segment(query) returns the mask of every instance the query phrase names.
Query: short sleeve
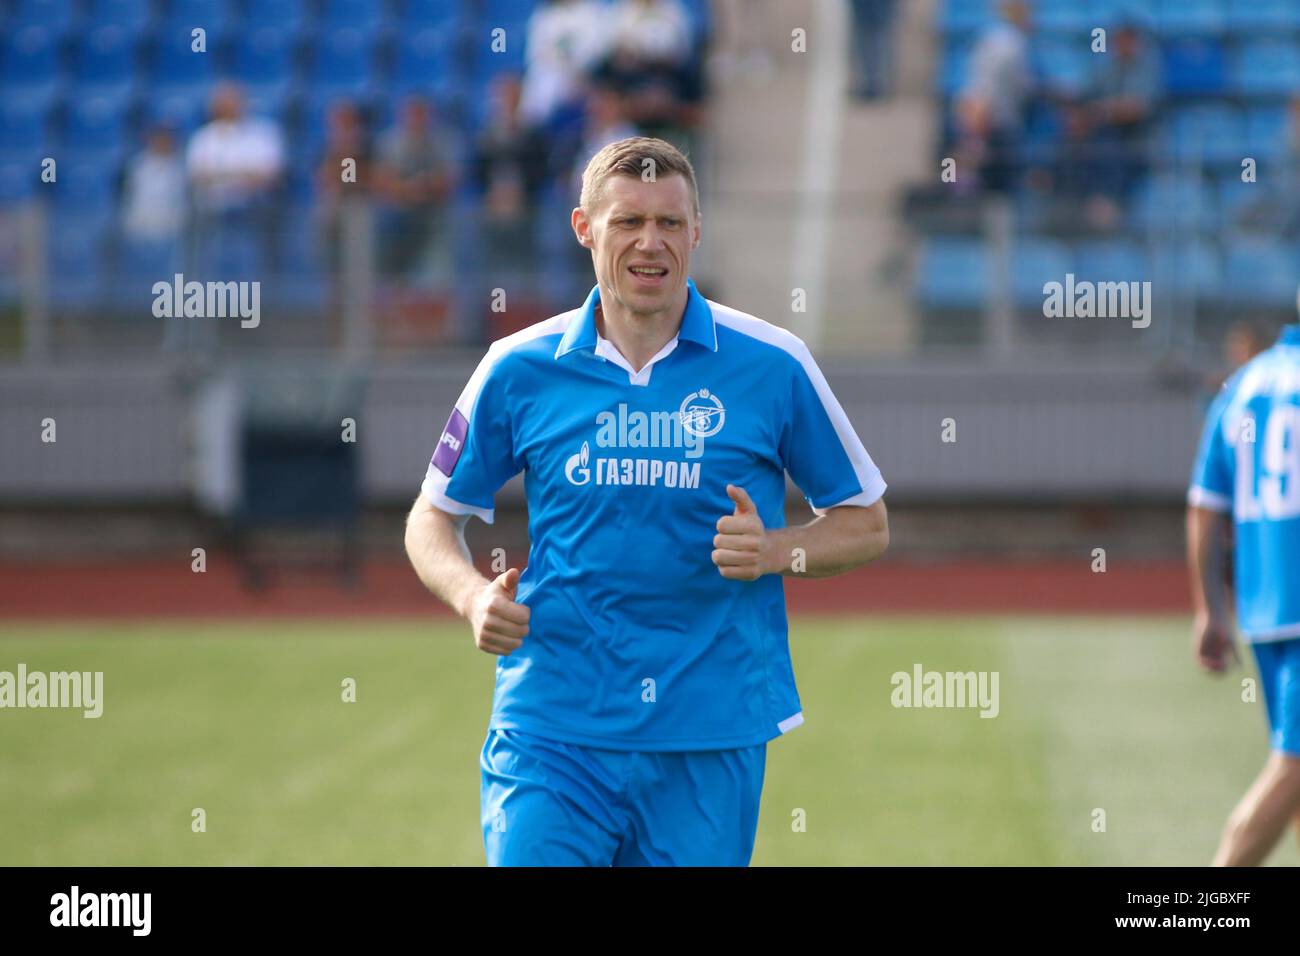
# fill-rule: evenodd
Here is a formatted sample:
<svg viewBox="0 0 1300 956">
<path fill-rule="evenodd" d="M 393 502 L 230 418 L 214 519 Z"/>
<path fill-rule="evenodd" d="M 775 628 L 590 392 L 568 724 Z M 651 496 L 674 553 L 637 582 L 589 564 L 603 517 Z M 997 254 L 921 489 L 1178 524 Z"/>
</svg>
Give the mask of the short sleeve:
<svg viewBox="0 0 1300 956">
<path fill-rule="evenodd" d="M 781 437 L 781 459 L 792 478 L 817 514 L 839 505 L 870 506 L 884 494 L 886 484 L 808 350 L 800 341 L 795 352 L 790 410 Z"/>
<path fill-rule="evenodd" d="M 1232 451 L 1226 439 L 1224 427 L 1224 416 L 1227 405 L 1226 395 L 1222 395 L 1213 403 L 1207 413 L 1192 473 L 1187 499 L 1188 505 L 1224 512 L 1231 511 L 1233 506 L 1233 484 L 1234 480 Z"/>
<path fill-rule="evenodd" d="M 507 481 L 521 470 L 514 453 L 513 431 L 500 352 L 491 348 L 467 384 L 451 413 L 432 456 L 422 488 L 423 494 L 432 505 L 448 513 L 476 515 L 489 524 L 494 521 L 494 495 Z"/>
</svg>

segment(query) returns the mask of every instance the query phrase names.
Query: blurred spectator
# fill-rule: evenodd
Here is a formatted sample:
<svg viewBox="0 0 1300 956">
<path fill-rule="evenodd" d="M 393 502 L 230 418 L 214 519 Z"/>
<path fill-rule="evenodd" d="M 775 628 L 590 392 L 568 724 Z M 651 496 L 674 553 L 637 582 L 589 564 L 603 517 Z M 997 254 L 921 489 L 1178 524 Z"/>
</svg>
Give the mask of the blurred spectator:
<svg viewBox="0 0 1300 956">
<path fill-rule="evenodd" d="M 521 101 L 522 118 L 528 126 L 558 133 L 574 129 L 580 123 L 586 74 L 604 57 L 607 46 L 607 6 L 597 0 L 549 0 L 535 9 L 528 22 L 525 75 Z"/>
<path fill-rule="evenodd" d="M 675 67 L 684 63 L 691 52 L 691 22 L 686 10 L 678 0 L 618 0 L 609 13 L 611 45 L 639 62 Z"/>
<path fill-rule="evenodd" d="M 280 129 L 271 122 L 246 116 L 242 91 L 234 84 L 222 83 L 213 92 L 210 121 L 193 135 L 187 147 L 186 166 L 193 209 L 194 268 L 230 279 L 256 272 L 258 242 L 265 244 L 273 210 L 270 202 L 280 181 L 284 163 L 283 146 Z"/>
<path fill-rule="evenodd" d="M 571 161 L 567 185 L 571 196 L 575 199 L 580 195 L 582 175 L 590 159 L 605 146 L 618 140 L 641 135 L 640 131 L 628 118 L 624 96 L 618 88 L 610 85 L 596 85 L 588 96 L 586 119 L 581 140 L 576 153 Z M 587 250 L 575 245 L 585 256 Z"/>
<path fill-rule="evenodd" d="M 963 141 L 961 148 L 963 158 L 977 169 L 984 188 L 996 192 L 1008 192 L 1016 186 L 1022 161 L 1020 154 L 1028 99 L 1033 87 L 1029 59 L 1030 20 L 1028 7 L 1023 0 L 1003 0 L 1000 6 L 1001 19 L 980 37 L 973 52 L 968 77 L 957 103 L 957 121 Z"/>
<path fill-rule="evenodd" d="M 853 93 L 857 98 L 870 99 L 888 95 L 892 81 L 893 59 L 893 40 L 896 0 L 852 0 L 852 55 Z"/>
<path fill-rule="evenodd" d="M 492 83 L 492 113 L 474 145 L 472 165 L 474 184 L 482 198 L 480 203 L 482 255 L 485 282 L 492 287 L 507 287 L 514 283 L 531 283 L 536 263 L 536 210 L 543 191 L 550 178 L 551 157 L 546 139 L 525 121 L 522 108 L 522 86 L 517 76 L 501 75 Z"/>
<path fill-rule="evenodd" d="M 629 119 L 645 134 L 680 142 L 683 133 L 697 125 L 700 117 L 695 107 L 702 99 L 701 65 L 693 58 L 689 16 L 677 0 L 623 0 L 611 12 L 612 34 L 609 54 L 594 71 L 594 82 L 622 91 Z"/>
<path fill-rule="evenodd" d="M 1111 50 L 1100 57 L 1100 71 L 1081 107 L 1089 134 L 1087 146 L 1093 156 L 1094 194 L 1091 198 L 1089 216 L 1100 225 L 1117 223 L 1124 203 L 1136 184 L 1147 174 L 1149 130 L 1162 92 L 1161 63 L 1157 51 L 1146 41 L 1134 22 L 1121 22 L 1113 32 Z"/>
<path fill-rule="evenodd" d="M 435 120 L 431 104 L 425 99 L 413 97 L 402 105 L 397 125 L 384 136 L 378 146 L 374 172 L 375 191 L 387 205 L 381 229 L 380 246 L 381 269 L 389 276 L 407 276 L 427 251 L 431 241 L 444 235 L 448 201 L 454 187 L 456 159 L 450 132 Z"/>
<path fill-rule="evenodd" d="M 1276 334 L 1262 323 L 1257 321 L 1242 320 L 1233 323 L 1226 332 L 1223 344 L 1223 355 L 1227 368 L 1227 377 L 1273 344 Z"/>
<path fill-rule="evenodd" d="M 162 124 L 150 129 L 144 150 L 130 160 L 125 168 L 121 222 L 123 249 L 115 250 L 119 263 L 127 266 L 127 275 L 137 276 L 141 271 L 157 280 L 171 281 L 173 274 L 183 268 L 180 258 L 182 232 L 185 224 L 187 194 L 185 172 L 171 129 Z M 164 345 L 168 348 L 177 348 L 186 336 L 185 319 L 175 317 L 164 320 Z"/>
<path fill-rule="evenodd" d="M 145 149 L 130 160 L 126 167 L 122 211 L 122 234 L 127 242 L 156 249 L 169 261 L 176 248 L 184 222 L 186 199 L 185 168 L 178 154 L 172 130 L 160 124 L 149 131 Z"/>
<path fill-rule="evenodd" d="M 328 115 L 326 141 L 322 157 L 317 167 L 316 186 L 319 201 L 318 212 L 328 268 L 332 274 L 339 271 L 341 259 L 342 225 L 343 207 L 350 197 L 360 198 L 367 194 L 370 186 L 371 165 L 370 146 L 363 116 L 358 106 L 349 100 L 332 105 Z M 351 159 L 348 168 L 351 172 L 346 182 L 344 162 Z"/>
<path fill-rule="evenodd" d="M 1244 203 L 1236 215 L 1238 223 L 1247 230 L 1278 236 L 1292 237 L 1300 232 L 1300 94 L 1290 100 L 1288 124 L 1284 154 L 1278 160 L 1276 174 L 1264 178 L 1255 186 L 1262 194 L 1260 198 Z"/>
<path fill-rule="evenodd" d="M 371 150 L 364 117 L 358 105 L 345 99 L 333 105 L 328 113 L 326 141 L 316 172 L 316 186 L 318 227 L 330 284 L 328 310 L 333 341 L 341 343 L 343 338 L 343 287 L 348 236 L 347 221 L 349 216 L 366 216 L 371 174 Z"/>
<path fill-rule="evenodd" d="M 283 145 L 279 130 L 274 123 L 246 116 L 242 91 L 232 84 L 222 84 L 214 91 L 211 108 L 212 120 L 194 133 L 187 150 L 186 163 L 196 209 L 201 213 L 219 214 L 247 210 L 264 201 L 277 184 L 283 168 Z"/>
</svg>

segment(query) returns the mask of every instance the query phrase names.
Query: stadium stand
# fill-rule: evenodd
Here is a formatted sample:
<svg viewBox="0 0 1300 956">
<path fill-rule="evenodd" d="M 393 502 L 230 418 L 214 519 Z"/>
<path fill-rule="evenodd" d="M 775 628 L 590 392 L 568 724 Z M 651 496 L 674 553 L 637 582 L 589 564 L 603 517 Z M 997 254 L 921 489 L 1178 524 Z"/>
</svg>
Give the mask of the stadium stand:
<svg viewBox="0 0 1300 956">
<path fill-rule="evenodd" d="M 1022 325 L 1042 306 L 1041 279 L 1090 269 L 1128 279 L 1142 278 L 1150 265 L 1197 315 L 1198 328 L 1213 329 L 1246 311 L 1283 321 L 1294 304 L 1300 233 L 1295 172 L 1300 161 L 1300 109 L 1295 98 L 1300 86 L 1300 3 L 1295 0 L 1041 0 L 1030 4 L 1029 51 L 1032 93 L 1018 155 L 1024 166 L 1011 195 L 1015 218 L 1014 294 Z M 1136 178 L 1119 203 L 1119 216 L 1092 218 L 1084 195 L 1053 216 L 1045 211 L 1063 202 L 1061 184 L 1068 181 L 1067 165 L 1097 145 L 1069 137 L 1070 109 L 1085 100 L 1112 53 L 1118 27 L 1126 23 L 1136 28 L 1160 63 L 1160 92 L 1147 135 L 1130 143 Z M 918 217 L 923 235 L 912 292 L 924 316 L 961 310 L 973 316 L 983 308 L 990 239 L 969 236 L 969 221 L 935 215 Z M 1000 19 L 997 0 L 941 0 L 936 18 L 938 52 L 933 81 L 934 95 L 942 104 L 937 156 L 953 156 L 961 146 L 957 112 L 962 91 L 970 77 L 974 43 Z M 1108 28 L 1111 54 L 1093 52 L 1094 28 Z M 1255 181 L 1243 181 L 1243 160 L 1254 160 Z"/>
<path fill-rule="evenodd" d="M 471 144 L 486 122 L 491 85 L 501 73 L 522 73 L 529 65 L 524 40 L 539 0 L 0 0 L 0 215 L 33 198 L 47 208 L 51 302 L 57 309 L 98 306 L 93 277 L 113 264 L 104 257 L 121 225 L 123 182 L 152 130 L 163 125 L 176 137 L 182 157 L 189 139 L 206 122 L 212 93 L 223 80 L 238 82 L 250 114 L 278 126 L 287 147 L 285 173 L 275 191 L 272 232 L 286 253 L 258 263 L 261 275 L 276 267 L 292 270 L 272 284 L 296 290 L 289 300 L 313 309 L 328 298 L 330 257 L 305 248 L 321 241 L 303 224 L 319 217 L 323 201 L 315 181 L 331 105 L 344 99 L 357 104 L 368 118 L 369 141 L 375 144 L 394 121 L 399 103 L 409 96 L 431 97 L 440 121 L 455 140 L 454 153 L 461 167 L 451 199 L 458 235 L 473 224 L 483 201 L 482 189 L 467 167 Z M 679 87 L 684 98 L 702 97 L 703 60 L 712 25 L 707 0 L 692 0 L 684 5 L 691 19 L 692 50 Z M 573 130 L 548 138 L 549 191 L 568 190 L 576 141 Z M 0 277 L 0 306 L 13 306 L 18 282 L 10 273 Z M 549 266 L 570 266 L 572 254 L 542 242 L 542 254 L 560 257 Z M 41 159 L 57 160 L 57 183 L 41 182 Z M 93 223 L 98 239 L 68 229 L 74 211 L 77 224 Z M 488 330 L 471 322 L 465 342 L 481 342 Z M 496 29 L 504 30 L 504 48 L 492 47 Z M 607 9 L 618 0 L 595 0 Z"/>
</svg>

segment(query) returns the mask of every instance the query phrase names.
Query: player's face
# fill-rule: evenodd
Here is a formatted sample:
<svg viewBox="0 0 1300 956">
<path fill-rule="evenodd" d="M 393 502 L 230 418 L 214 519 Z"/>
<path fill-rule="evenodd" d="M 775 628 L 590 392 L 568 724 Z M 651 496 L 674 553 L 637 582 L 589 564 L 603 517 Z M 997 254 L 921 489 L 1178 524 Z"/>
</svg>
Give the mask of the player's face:
<svg viewBox="0 0 1300 956">
<path fill-rule="evenodd" d="M 700 241 L 700 220 L 694 215 L 690 188 L 684 177 L 673 174 L 648 183 L 638 177 L 616 176 L 606 182 L 598 205 L 588 217 L 581 209 L 574 210 L 574 226 L 580 242 L 593 251 L 593 265 L 603 294 L 609 294 L 629 313 L 644 314 L 661 312 L 681 303 L 689 270 L 690 254 Z"/>
</svg>

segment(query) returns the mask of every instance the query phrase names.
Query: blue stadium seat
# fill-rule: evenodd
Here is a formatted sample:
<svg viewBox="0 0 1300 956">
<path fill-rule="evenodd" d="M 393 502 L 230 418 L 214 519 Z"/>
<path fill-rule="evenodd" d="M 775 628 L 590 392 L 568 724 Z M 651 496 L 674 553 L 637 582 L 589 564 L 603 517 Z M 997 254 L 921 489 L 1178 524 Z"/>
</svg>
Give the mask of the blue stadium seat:
<svg viewBox="0 0 1300 956">
<path fill-rule="evenodd" d="M 944 0 L 938 16 L 937 23 L 940 30 L 947 33 L 960 33 L 978 30 L 995 19 L 995 9 L 991 0 Z"/>
<path fill-rule="evenodd" d="M 1239 93 L 1246 96 L 1290 96 L 1300 89 L 1300 50 L 1294 42 L 1275 39 L 1266 39 L 1243 44 L 1236 56 L 1233 71 L 1234 86 Z"/>
<path fill-rule="evenodd" d="M 1216 35 L 1222 33 L 1226 26 L 1227 18 L 1223 0 L 1154 0 L 1154 22 L 1157 30 L 1164 35 L 1180 35 L 1193 34 Z"/>
<path fill-rule="evenodd" d="M 1246 138 L 1244 155 L 1259 159 L 1271 159 L 1279 156 L 1286 150 L 1289 131 L 1290 118 L 1288 109 L 1283 106 L 1257 106 L 1246 110 Z"/>
<path fill-rule="evenodd" d="M 493 49 L 493 37 L 486 31 L 481 34 L 472 34 L 467 41 L 475 79 L 480 82 L 490 82 L 491 78 L 503 72 L 522 73 L 525 66 L 527 24 L 526 20 L 506 21 L 508 20 L 493 21 L 493 29 L 504 29 L 505 49 Z"/>
<path fill-rule="evenodd" d="M 201 52 L 193 50 L 192 25 L 185 21 L 172 19 L 166 22 L 159 28 L 153 53 L 152 84 L 156 87 L 167 89 L 187 88 L 200 89 L 210 86 L 218 74 L 219 51 L 216 36 L 209 33 L 206 39 L 206 49 Z"/>
<path fill-rule="evenodd" d="M 299 213 L 285 216 L 276 239 L 276 247 L 280 257 L 279 268 L 262 284 L 263 306 L 270 304 L 280 307 L 299 309 L 318 309 L 323 306 L 326 293 L 322 239 L 316 220 L 310 215 L 308 206 Z"/>
<path fill-rule="evenodd" d="M 1076 281 L 1085 280 L 1093 282 L 1139 281 L 1151 278 L 1144 249 L 1134 241 L 1126 239 L 1084 240 L 1074 245 L 1069 269 L 1075 276 Z"/>
<path fill-rule="evenodd" d="M 103 255 L 111 221 L 111 211 L 107 206 L 91 211 L 69 205 L 59 205 L 48 222 L 47 241 L 47 260 L 50 277 L 49 292 L 52 304 L 58 307 L 91 307 L 102 289 L 103 269 Z M 60 179 L 64 175 L 60 167 Z"/>
<path fill-rule="evenodd" d="M 970 61 L 974 46 L 969 40 L 950 40 L 945 43 L 942 55 L 938 57 L 936 81 L 937 91 L 944 96 L 953 96 L 959 93 L 966 82 Z"/>
<path fill-rule="evenodd" d="M 282 89 L 290 84 L 294 77 L 296 41 L 292 35 L 277 27 L 258 27 L 235 35 L 232 39 L 232 61 L 234 75 L 249 87 Z"/>
<path fill-rule="evenodd" d="M 46 147 L 49 130 L 49 109 L 44 101 L 11 95 L 0 100 L 0 146 L 6 154 L 20 154 L 31 157 Z"/>
<path fill-rule="evenodd" d="M 0 209 L 7 205 L 23 201 L 34 195 L 37 187 L 40 168 L 36 157 L 7 151 L 0 151 Z"/>
<path fill-rule="evenodd" d="M 327 135 L 329 111 L 341 99 L 336 95 L 328 91 L 313 90 L 310 95 L 304 97 L 296 113 L 296 121 L 292 127 L 294 132 L 291 149 L 295 157 L 306 159 L 312 167 L 323 151 Z"/>
<path fill-rule="evenodd" d="M 16 0 L 11 9 L 11 19 L 6 25 L 6 32 L 15 32 L 27 26 L 37 25 L 61 35 L 77 17 L 77 3 L 73 0 Z"/>
<path fill-rule="evenodd" d="M 1222 261 L 1216 247 L 1200 239 L 1191 242 L 1175 241 L 1157 244 L 1152 254 L 1152 270 L 1151 277 L 1156 296 L 1163 298 L 1168 295 L 1177 299 L 1195 298 L 1199 300 L 1217 301 L 1221 296 L 1223 277 Z"/>
<path fill-rule="evenodd" d="M 1171 156 L 1181 160 L 1197 160 L 1209 163 L 1239 162 L 1246 137 L 1245 117 L 1238 109 L 1224 104 L 1212 104 L 1178 109 L 1170 119 L 1167 143 Z"/>
<path fill-rule="evenodd" d="M 1112 21 L 1116 10 L 1115 0 L 1040 0 L 1034 11 L 1033 20 L 1036 27 L 1046 33 L 1070 33 L 1089 37 L 1092 29 L 1096 27 L 1108 27 Z"/>
<path fill-rule="evenodd" d="M 149 0 L 88 0 L 88 21 L 96 25 L 109 24 L 138 29 L 148 23 L 153 14 L 154 4 Z"/>
<path fill-rule="evenodd" d="M 1266 199 L 1271 191 L 1268 182 L 1268 169 L 1262 168 L 1258 171 L 1256 183 L 1247 183 L 1242 181 L 1239 172 L 1230 172 L 1218 177 L 1215 184 L 1218 208 L 1225 228 L 1230 228 L 1241 209 L 1248 204 Z"/>
<path fill-rule="evenodd" d="M 916 289 L 918 300 L 923 308 L 978 311 L 983 308 L 988 292 L 988 277 L 991 272 L 990 256 L 982 240 L 968 238 L 932 237 L 925 241 L 918 266 Z"/>
<path fill-rule="evenodd" d="M 455 0 L 400 0 L 401 20 L 408 28 L 418 30 L 433 28 L 450 29 L 460 21 L 460 4 Z"/>
<path fill-rule="evenodd" d="M 146 112 L 146 124 L 162 124 L 171 128 L 182 140 L 197 129 L 206 120 L 207 108 L 206 91 L 198 88 L 179 88 L 154 92 L 147 100 Z"/>
<path fill-rule="evenodd" d="M 399 94 L 412 93 L 429 93 L 445 87 L 453 71 L 454 38 L 446 33 L 435 29 L 427 29 L 399 36 L 392 80 L 392 89 Z"/>
<path fill-rule="evenodd" d="M 210 51 L 213 39 L 242 26 L 242 15 L 237 0 L 174 0 L 168 7 L 167 23 L 187 32 L 197 27 L 203 27 L 207 32 Z M 255 16 L 261 5 L 260 0 L 255 0 L 249 6 Z"/>
<path fill-rule="evenodd" d="M 1223 295 L 1227 304 L 1261 307 L 1290 308 L 1295 302 L 1297 268 L 1300 264 L 1294 247 L 1276 242 L 1263 240 L 1239 240 L 1230 244 L 1226 251 L 1224 274 Z"/>
<path fill-rule="evenodd" d="M 85 214 L 100 214 L 110 210 L 114 202 L 114 187 L 117 170 L 113 163 L 104 161 L 104 157 L 58 156 L 57 177 L 52 192 L 56 205 Z"/>
<path fill-rule="evenodd" d="M 682 0 L 683 4 L 687 11 L 692 23 L 692 35 L 697 49 L 711 37 L 714 31 L 714 16 L 712 0 Z"/>
<path fill-rule="evenodd" d="M 72 97 L 68 104 L 66 125 L 62 139 L 64 150 L 74 150 L 78 156 L 120 152 L 126 141 L 126 124 L 129 101 L 123 96 L 92 94 Z"/>
<path fill-rule="evenodd" d="M 86 34 L 76 51 L 74 75 L 79 85 L 85 88 L 93 88 L 101 92 L 112 91 L 122 93 L 135 82 L 138 61 L 139 37 L 133 29 L 114 24 L 97 26 Z"/>
<path fill-rule="evenodd" d="M 1217 222 L 1217 208 L 1213 189 L 1195 176 L 1158 175 L 1140 184 L 1136 191 L 1132 208 L 1135 229 L 1160 233 L 1180 233 L 1211 229 Z"/>
<path fill-rule="evenodd" d="M 309 21 L 310 7 L 306 0 L 256 0 L 248 21 L 249 27 L 273 26 L 289 31 L 297 31 Z"/>
<path fill-rule="evenodd" d="M 25 97 L 31 95 L 34 90 L 52 90 L 59 76 L 58 38 L 54 30 L 44 25 L 30 25 L 12 32 L 6 30 L 3 39 L 3 51 L 0 55 L 1 74 L 6 95 Z"/>
<path fill-rule="evenodd" d="M 388 5 L 377 0 L 322 0 L 321 19 L 324 26 L 330 29 L 342 27 L 363 28 L 372 28 L 384 21 L 387 17 L 389 10 Z"/>
<path fill-rule="evenodd" d="M 1293 0 L 1227 0 L 1228 20 L 1229 29 L 1238 33 L 1248 35 L 1263 32 L 1300 29 L 1300 5 Z"/>
<path fill-rule="evenodd" d="M 535 0 L 482 0 L 480 18 L 480 22 L 492 27 L 508 22 L 526 21 L 538 4 Z"/>
<path fill-rule="evenodd" d="M 1066 245 L 1058 241 L 1047 239 L 1036 239 L 1017 242 L 1012 251 L 1012 274 L 1013 295 L 1016 305 L 1022 308 L 1040 306 L 1044 299 L 1043 288 L 1045 283 L 1054 281 L 1063 282 L 1066 273 L 1070 271 L 1070 259 Z"/>
<path fill-rule="evenodd" d="M 1030 56 L 1036 73 L 1049 88 L 1059 93 L 1078 94 L 1085 90 L 1092 77 L 1094 66 L 1092 59 L 1095 55 L 1090 50 L 1085 37 L 1075 40 L 1050 40 L 1035 42 Z"/>
<path fill-rule="evenodd" d="M 1163 44 L 1164 75 L 1166 92 L 1172 95 L 1218 95 L 1226 91 L 1227 85 L 1226 59 L 1223 47 L 1218 41 L 1204 38 L 1181 38 Z"/>
<path fill-rule="evenodd" d="M 315 46 L 309 83 L 312 90 L 336 96 L 362 97 L 372 87 L 376 61 L 376 41 L 373 31 L 350 28 L 342 28 L 324 34 Z"/>
<path fill-rule="evenodd" d="M 314 141 L 309 144 L 296 144 L 297 147 L 290 156 L 285 169 L 285 195 L 290 202 L 301 207 L 309 207 L 315 197 L 316 185 L 315 181 L 321 156 L 319 142 Z"/>
<path fill-rule="evenodd" d="M 287 125 L 286 120 L 295 102 L 292 92 L 286 88 L 259 86 L 251 86 L 244 89 L 247 114 L 276 122 L 284 129 Z"/>
</svg>

